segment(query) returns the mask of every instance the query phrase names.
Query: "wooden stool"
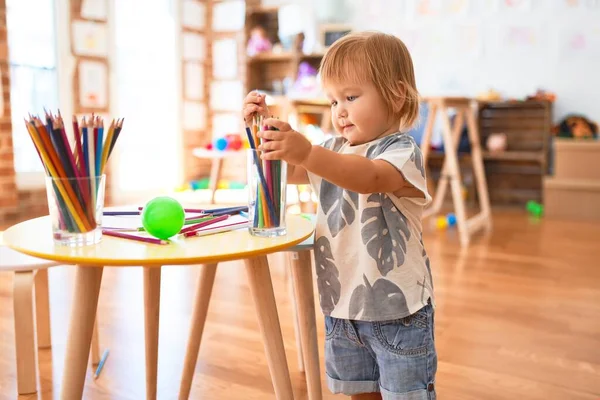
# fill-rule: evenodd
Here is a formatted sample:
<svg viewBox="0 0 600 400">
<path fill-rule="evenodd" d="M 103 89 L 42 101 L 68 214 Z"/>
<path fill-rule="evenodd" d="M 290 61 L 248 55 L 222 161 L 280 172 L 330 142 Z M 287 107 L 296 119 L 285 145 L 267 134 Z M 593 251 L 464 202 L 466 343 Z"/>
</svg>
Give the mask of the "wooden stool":
<svg viewBox="0 0 600 400">
<path fill-rule="evenodd" d="M 421 146 L 425 166 L 427 161 L 436 113 L 441 112 L 443 125 L 442 130 L 445 155 L 443 166 L 437 188 L 433 196 L 433 203 L 423 216 L 424 218 L 440 212 L 448 184 L 451 188 L 460 242 L 462 246 L 468 245 L 472 234 L 482 228 L 491 230 L 492 226 L 490 205 L 477 124 L 471 99 L 458 97 L 438 97 L 425 99 L 429 106 L 429 113 Z M 466 118 L 468 134 L 471 146 L 471 153 L 478 197 L 480 204 L 480 213 L 467 219 L 464 199 L 462 195 L 461 178 L 457 154 L 462 128 Z M 454 127 L 451 126 L 448 111 L 449 107 L 455 109 L 456 113 Z"/>
<path fill-rule="evenodd" d="M 59 265 L 55 262 L 31 257 L 12 250 L 2 244 L 2 232 L 0 232 L 0 271 L 14 271 L 13 286 L 13 300 L 17 373 L 17 386 L 19 395 L 36 393 L 37 389 L 36 347 L 35 345 L 36 335 L 34 331 L 33 300 L 32 296 L 35 283 L 35 323 L 37 330 L 37 347 L 41 349 L 51 349 L 51 335 L 49 301 L 48 278 L 47 268 Z M 96 328 L 92 345 L 92 363 L 96 365 L 99 361 L 98 337 Z"/>
</svg>

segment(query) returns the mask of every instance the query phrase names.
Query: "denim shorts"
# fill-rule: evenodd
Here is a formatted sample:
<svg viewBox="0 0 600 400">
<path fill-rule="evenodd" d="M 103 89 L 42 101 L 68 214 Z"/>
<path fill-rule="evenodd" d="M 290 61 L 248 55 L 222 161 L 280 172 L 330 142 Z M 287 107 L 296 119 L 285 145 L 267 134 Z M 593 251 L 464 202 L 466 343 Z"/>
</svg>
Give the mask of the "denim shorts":
<svg viewBox="0 0 600 400">
<path fill-rule="evenodd" d="M 437 357 L 434 341 L 434 311 L 430 304 L 412 315 L 398 320 L 374 322 L 347 320 L 325 316 L 326 339 L 325 344 L 325 356 L 328 387 L 334 393 L 342 393 L 346 395 L 380 392 L 384 400 L 436 400 L 435 379 L 437 367 Z"/>
</svg>

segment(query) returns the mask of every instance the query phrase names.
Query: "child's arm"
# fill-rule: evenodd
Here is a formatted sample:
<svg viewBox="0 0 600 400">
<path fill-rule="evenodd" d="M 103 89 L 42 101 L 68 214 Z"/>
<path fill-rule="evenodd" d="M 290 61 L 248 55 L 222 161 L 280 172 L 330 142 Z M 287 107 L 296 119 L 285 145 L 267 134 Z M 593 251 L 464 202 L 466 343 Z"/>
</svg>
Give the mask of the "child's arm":
<svg viewBox="0 0 600 400">
<path fill-rule="evenodd" d="M 295 165 L 294 169 L 300 167 L 309 171 L 336 185 L 348 190 L 360 193 L 395 192 L 410 185 L 396 168 L 384 160 L 371 160 L 360 156 L 339 154 L 333 151 L 312 144 L 301 134 L 295 131 L 285 122 L 274 119 L 269 119 L 264 122 L 271 126 L 275 126 L 280 131 L 263 131 L 258 134 L 269 141 L 261 145 L 261 149 L 270 151 L 263 154 L 263 159 L 282 159 L 287 161 L 290 166 Z"/>
<path fill-rule="evenodd" d="M 407 186 L 408 184 L 401 173 L 393 166 L 384 160 L 371 160 L 364 157 L 353 155 L 343 155 L 319 146 L 312 146 L 302 165 L 309 171 L 338 186 L 351 191 L 364 194 L 373 193 L 386 193 L 395 192 Z"/>
<path fill-rule="evenodd" d="M 294 184 L 298 185 L 310 183 L 308 177 L 306 169 L 300 166 L 288 164 L 287 169 L 287 184 Z"/>
</svg>

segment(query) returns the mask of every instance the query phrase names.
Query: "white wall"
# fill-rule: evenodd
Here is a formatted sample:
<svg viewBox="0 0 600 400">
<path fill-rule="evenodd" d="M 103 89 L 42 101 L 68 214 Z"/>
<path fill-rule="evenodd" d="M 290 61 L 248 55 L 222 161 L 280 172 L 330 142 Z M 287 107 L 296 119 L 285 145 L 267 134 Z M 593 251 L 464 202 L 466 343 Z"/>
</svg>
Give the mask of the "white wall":
<svg viewBox="0 0 600 400">
<path fill-rule="evenodd" d="M 505 0 L 319 0 L 316 3 L 330 3 L 331 17 L 347 16 L 348 22 L 357 30 L 373 29 L 395 34 L 403 39 L 411 51 L 415 65 L 418 88 L 423 95 L 452 95 L 475 96 L 491 88 L 510 98 L 522 98 L 540 88 L 556 93 L 555 121 L 570 112 L 583 113 L 600 122 L 600 0 L 512 0 L 513 3 L 524 3 L 524 8 L 507 9 Z M 318 15 L 317 8 L 328 9 L 325 4 L 315 6 L 315 0 L 294 0 L 308 8 L 313 16 Z M 430 5 L 431 15 L 424 15 L 415 10 L 426 2 Z M 279 4 L 279 0 L 262 0 L 268 4 Z M 578 3 L 578 7 L 568 7 L 567 3 Z M 580 33 L 586 39 L 585 45 L 580 38 Z M 577 42 L 581 48 L 568 44 Z"/>
</svg>

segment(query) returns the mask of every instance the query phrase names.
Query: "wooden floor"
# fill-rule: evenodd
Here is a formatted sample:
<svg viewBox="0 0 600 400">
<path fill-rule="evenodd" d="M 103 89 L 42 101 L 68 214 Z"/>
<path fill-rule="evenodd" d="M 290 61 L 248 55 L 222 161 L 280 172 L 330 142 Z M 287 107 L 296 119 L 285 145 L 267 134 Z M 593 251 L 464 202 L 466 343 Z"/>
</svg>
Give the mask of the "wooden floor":
<svg viewBox="0 0 600 400">
<path fill-rule="evenodd" d="M 424 238 L 430 254 L 437 296 L 436 337 L 439 359 L 437 385 L 439 399 L 518 399 L 522 400 L 563 399 L 600 399 L 600 224 L 543 220 L 534 222 L 521 213 L 501 212 L 494 215 L 495 231 L 490 237 L 478 237 L 467 251 L 460 250 L 455 232 L 438 232 L 428 229 Z M 274 397 L 245 273 L 240 263 L 222 264 L 218 272 L 191 395 L 192 399 L 270 399 Z M 99 305 L 100 346 L 110 349 L 110 355 L 99 379 L 94 381 L 89 370 L 85 388 L 85 399 L 143 399 L 145 395 L 142 270 L 138 268 L 105 270 Z M 166 267 L 163 271 L 159 357 L 159 399 L 176 399 L 182 367 L 198 267 Z M 73 268 L 61 267 L 50 270 L 52 350 L 41 350 L 39 358 L 39 394 L 21 399 L 58 399 L 61 382 L 73 278 Z M 0 272 L 0 400 L 17 398 L 12 301 L 12 274 Z M 272 274 L 296 399 L 306 399 L 305 379 L 298 369 L 293 322 L 284 271 L 281 265 L 272 265 Z M 318 312 L 318 331 L 322 358 L 323 326 Z M 345 398 L 331 395 L 323 385 L 325 399 Z"/>
</svg>

